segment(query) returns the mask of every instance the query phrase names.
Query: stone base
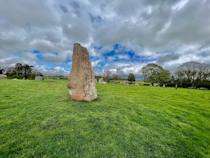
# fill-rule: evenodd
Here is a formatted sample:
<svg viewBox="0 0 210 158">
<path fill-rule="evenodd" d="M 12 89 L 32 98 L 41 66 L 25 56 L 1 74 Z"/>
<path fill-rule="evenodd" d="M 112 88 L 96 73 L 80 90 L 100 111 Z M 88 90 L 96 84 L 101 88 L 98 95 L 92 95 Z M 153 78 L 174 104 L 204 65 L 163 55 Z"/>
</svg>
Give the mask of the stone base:
<svg viewBox="0 0 210 158">
<path fill-rule="evenodd" d="M 88 96 L 90 97 L 86 97 L 79 95 L 71 95 L 69 96 L 72 100 L 81 101 L 88 101 L 86 102 L 92 101 L 97 99 L 97 97 L 92 97 Z"/>
</svg>

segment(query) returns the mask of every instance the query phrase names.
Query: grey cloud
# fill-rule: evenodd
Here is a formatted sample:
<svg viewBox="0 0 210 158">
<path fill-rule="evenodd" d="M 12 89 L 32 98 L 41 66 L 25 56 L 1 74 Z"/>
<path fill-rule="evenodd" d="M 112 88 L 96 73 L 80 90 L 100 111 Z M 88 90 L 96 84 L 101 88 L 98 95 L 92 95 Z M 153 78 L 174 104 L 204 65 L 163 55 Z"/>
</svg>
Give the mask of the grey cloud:
<svg viewBox="0 0 210 158">
<path fill-rule="evenodd" d="M 121 43 L 135 51 L 142 56 L 154 56 L 158 58 L 156 62 L 162 64 L 168 68 L 172 69 L 181 63 L 190 60 L 200 60 L 204 62 L 208 62 L 210 51 L 208 48 L 210 47 L 210 18 L 209 14 L 210 6 L 210 1 L 206 0 L 123 0 L 125 1 L 117 0 L 87 0 L 64 0 L 60 1 L 54 0 L 17 0 L 2 0 L 0 3 L 0 55 L 1 59 L 16 59 L 24 61 L 28 58 L 25 54 L 32 49 L 37 49 L 42 51 L 46 60 L 53 63 L 64 62 L 70 53 L 74 42 L 79 42 L 92 49 L 90 45 L 102 45 L 104 49 L 91 54 L 100 58 L 103 51 L 108 50 L 114 43 Z M 97 24 L 90 16 L 95 17 L 100 17 L 100 25 Z M 132 63 L 128 63 L 135 69 L 138 64 Z M 110 66 L 110 69 L 118 66 L 118 62 L 116 65 Z M 166 50 L 174 53 L 165 54 Z M 131 71 L 124 67 L 123 70 Z M 52 52 L 60 52 L 56 55 Z M 28 60 L 37 60 L 29 58 Z"/>
<path fill-rule="evenodd" d="M 200 1 L 190 0 L 183 10 L 178 11 L 174 11 L 171 9 L 174 3 L 165 3 L 158 1 L 159 6 L 154 5 L 152 14 L 151 14 L 150 18 L 146 18 L 139 13 L 139 16 L 134 14 L 130 16 L 128 18 L 124 17 L 121 19 L 115 18 L 112 22 L 112 19 L 107 21 L 107 25 L 102 26 L 96 34 L 96 39 L 104 44 L 108 43 L 106 44 L 122 41 L 120 42 L 125 42 L 130 41 L 134 43 L 139 45 L 143 45 L 151 49 L 157 49 L 162 50 L 171 48 L 175 45 L 189 44 L 193 44 L 199 42 L 205 42 L 205 40 L 208 40 L 210 32 L 209 27 L 209 19 L 207 15 L 209 8 L 204 4 Z M 167 29 L 160 35 L 159 33 L 168 22 L 171 22 Z M 135 4 L 138 6 L 138 10 L 142 10 L 146 6 L 141 6 L 140 2 Z M 133 25 L 132 18 L 133 15 L 136 22 Z M 135 13 L 135 9 L 133 12 Z"/>
<path fill-rule="evenodd" d="M 35 69 L 44 74 L 45 75 L 53 75 L 51 76 L 56 75 L 63 75 L 67 76 L 69 72 L 62 67 L 58 66 L 51 68 L 46 68 L 46 67 L 42 65 L 38 65 L 34 67 L 36 68 Z"/>
<path fill-rule="evenodd" d="M 178 59 L 179 57 L 179 55 L 175 54 L 170 54 L 168 55 L 159 57 L 158 61 L 157 62 L 157 63 L 162 64 L 169 61 Z"/>
<path fill-rule="evenodd" d="M 1 26 L 6 26 L 10 28 L 17 27 L 23 27 L 27 25 L 25 24 L 30 24 L 30 25 L 42 27 L 45 26 L 49 26 L 55 23 L 56 21 L 55 17 L 53 13 L 50 9 L 49 7 L 49 3 L 46 2 L 48 1 L 36 0 L 20 0 L 16 1 L 12 0 L 4 0 L 0 2 L 0 19 L 4 21 L 3 25 Z"/>
<path fill-rule="evenodd" d="M 60 9 L 65 13 L 68 13 L 68 11 L 67 7 L 63 6 L 65 5 L 60 5 Z"/>
<path fill-rule="evenodd" d="M 46 61 L 56 63 L 61 63 L 65 61 L 68 56 L 68 53 L 67 55 L 68 51 L 67 53 L 61 52 L 63 53 L 46 53 L 43 55 Z"/>
</svg>

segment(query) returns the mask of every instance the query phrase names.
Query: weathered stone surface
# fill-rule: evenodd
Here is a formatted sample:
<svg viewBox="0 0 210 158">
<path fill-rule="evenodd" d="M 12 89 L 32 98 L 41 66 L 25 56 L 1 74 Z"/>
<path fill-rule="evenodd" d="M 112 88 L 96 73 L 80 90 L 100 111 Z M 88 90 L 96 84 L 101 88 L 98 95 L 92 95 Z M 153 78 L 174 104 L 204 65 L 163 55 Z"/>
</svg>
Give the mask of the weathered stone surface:
<svg viewBox="0 0 210 158">
<path fill-rule="evenodd" d="M 89 60 L 89 55 L 88 50 L 77 43 L 74 44 L 72 59 L 72 69 L 70 74 L 69 81 L 70 81 L 68 86 L 69 88 L 69 93 L 70 97 L 74 100 L 85 101 L 91 101 L 97 98 L 96 84 L 95 79 L 94 72 L 93 72 L 91 64 Z"/>
</svg>

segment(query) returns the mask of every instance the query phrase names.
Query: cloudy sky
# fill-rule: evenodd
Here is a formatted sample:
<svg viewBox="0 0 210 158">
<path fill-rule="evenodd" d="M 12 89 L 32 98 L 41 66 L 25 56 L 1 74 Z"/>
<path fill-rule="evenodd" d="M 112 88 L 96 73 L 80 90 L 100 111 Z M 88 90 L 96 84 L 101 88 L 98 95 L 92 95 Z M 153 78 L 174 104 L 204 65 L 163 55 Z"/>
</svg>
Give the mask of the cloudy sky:
<svg viewBox="0 0 210 158">
<path fill-rule="evenodd" d="M 176 67 L 184 62 L 191 61 L 197 61 L 206 63 L 210 63 L 210 0 L 0 0 L 0 67 L 6 67 L 11 66 L 18 62 L 28 63 L 35 66 L 35 68 L 44 73 L 51 74 L 68 74 L 71 67 L 71 59 L 73 43 L 78 42 L 87 47 L 90 53 L 90 57 L 96 73 L 99 74 L 107 70 L 124 74 L 132 72 L 138 75 L 142 67 L 148 63 L 157 63 L 170 70 L 174 71 Z"/>
</svg>

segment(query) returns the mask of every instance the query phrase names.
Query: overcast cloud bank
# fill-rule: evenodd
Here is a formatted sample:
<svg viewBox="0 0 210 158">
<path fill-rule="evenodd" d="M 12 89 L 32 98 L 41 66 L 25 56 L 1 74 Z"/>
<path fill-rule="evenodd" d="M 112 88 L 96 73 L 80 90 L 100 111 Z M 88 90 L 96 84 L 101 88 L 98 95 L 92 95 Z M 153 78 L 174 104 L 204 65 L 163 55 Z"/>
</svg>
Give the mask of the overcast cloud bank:
<svg viewBox="0 0 210 158">
<path fill-rule="evenodd" d="M 91 55 L 91 60 L 97 74 L 99 74 L 106 70 L 110 70 L 125 74 L 132 72 L 136 74 L 140 74 L 140 70 L 145 64 L 153 62 L 157 63 L 172 71 L 181 64 L 188 61 L 194 61 L 210 63 L 210 18 L 209 14 L 210 8 L 210 0 L 113 0 L 74 0 L 43 0 L 2 0 L 0 3 L 0 65 L 5 67 L 14 65 L 17 62 L 23 62 L 33 65 L 39 70 L 45 73 L 56 74 L 66 74 L 70 71 L 72 49 L 73 43 L 78 42 L 87 47 Z"/>
</svg>

